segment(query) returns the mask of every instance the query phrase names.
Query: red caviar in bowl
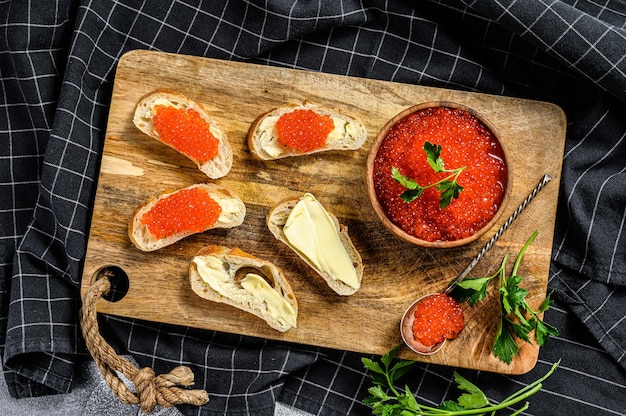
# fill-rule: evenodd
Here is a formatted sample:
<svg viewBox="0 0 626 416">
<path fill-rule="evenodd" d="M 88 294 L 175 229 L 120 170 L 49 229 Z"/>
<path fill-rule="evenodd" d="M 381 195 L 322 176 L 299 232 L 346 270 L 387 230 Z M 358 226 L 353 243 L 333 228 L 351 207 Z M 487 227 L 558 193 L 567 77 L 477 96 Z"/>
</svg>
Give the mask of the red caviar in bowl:
<svg viewBox="0 0 626 416">
<path fill-rule="evenodd" d="M 154 127 L 163 142 L 169 144 L 172 148 L 189 157 L 201 162 L 206 162 L 217 156 L 218 152 L 219 140 L 211 133 L 209 123 L 201 117 L 199 113 L 192 109 L 187 109 L 164 105 L 156 105 L 153 119 Z"/>
<path fill-rule="evenodd" d="M 383 211 L 390 221 L 408 234 L 427 242 L 461 240 L 473 235 L 487 224 L 495 215 L 504 200 L 507 184 L 507 169 L 503 149 L 493 133 L 478 119 L 465 109 L 440 106 L 426 108 L 412 113 L 398 121 L 388 132 L 379 147 L 373 163 L 373 184 L 377 199 Z M 422 195 L 409 204 L 399 197 L 407 189 L 394 180 L 391 173 L 392 167 L 396 167 L 404 175 L 424 186 L 441 180 L 450 174 L 443 172 L 435 173 L 429 164 L 423 148 L 426 141 L 442 147 L 441 156 L 448 170 L 466 166 L 457 181 L 463 188 L 458 198 L 453 200 L 444 210 L 439 208 L 440 195 L 436 187 L 425 189 Z"/>
<path fill-rule="evenodd" d="M 141 221 L 155 237 L 159 239 L 186 231 L 197 232 L 201 232 L 207 229 L 217 221 L 222 211 L 221 206 L 205 190 L 198 188 L 191 188 L 182 190 L 160 199 L 151 210 L 144 214 Z"/>
<path fill-rule="evenodd" d="M 309 152 L 321 148 L 325 145 L 327 136 L 334 128 L 334 120 L 329 116 L 325 115 L 321 115 L 312 110 L 295 109 L 296 110 L 283 114 L 276 123 L 276 131 L 278 143 L 283 146 L 298 150 L 302 152 Z"/>
<path fill-rule="evenodd" d="M 444 294 L 434 294 L 425 297 L 417 303 L 414 312 L 415 319 L 412 328 L 414 339 L 426 347 L 430 347 L 440 343 L 448 339 L 454 339 L 464 327 L 464 319 L 462 310 L 458 302 L 454 299 Z"/>
</svg>

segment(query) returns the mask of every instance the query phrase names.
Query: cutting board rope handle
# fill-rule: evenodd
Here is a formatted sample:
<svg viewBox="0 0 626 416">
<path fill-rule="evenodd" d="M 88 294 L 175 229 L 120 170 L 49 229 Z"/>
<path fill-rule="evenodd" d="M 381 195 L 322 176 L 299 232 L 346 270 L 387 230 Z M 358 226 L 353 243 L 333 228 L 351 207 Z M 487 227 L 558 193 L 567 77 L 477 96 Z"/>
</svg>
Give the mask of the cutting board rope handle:
<svg viewBox="0 0 626 416">
<path fill-rule="evenodd" d="M 177 404 L 190 404 L 198 406 L 209 402 L 208 393 L 204 390 L 193 390 L 183 389 L 176 386 L 183 386 L 187 387 L 193 384 L 194 376 L 191 370 L 185 366 L 179 366 L 173 369 L 167 374 L 155 376 L 155 372 L 150 368 L 139 369 L 127 360 L 117 355 L 113 348 L 108 344 L 100 334 L 97 319 L 96 305 L 98 300 L 109 292 L 111 285 L 107 273 L 102 273 L 91 285 L 85 294 L 80 312 L 80 323 L 82 333 L 89 351 L 107 384 L 124 404 L 139 404 L 141 409 L 145 413 L 151 413 L 157 405 L 164 407 L 170 407 Z M 126 378 L 134 383 L 136 393 L 132 392 L 118 376 L 116 372 L 123 374 Z"/>
</svg>

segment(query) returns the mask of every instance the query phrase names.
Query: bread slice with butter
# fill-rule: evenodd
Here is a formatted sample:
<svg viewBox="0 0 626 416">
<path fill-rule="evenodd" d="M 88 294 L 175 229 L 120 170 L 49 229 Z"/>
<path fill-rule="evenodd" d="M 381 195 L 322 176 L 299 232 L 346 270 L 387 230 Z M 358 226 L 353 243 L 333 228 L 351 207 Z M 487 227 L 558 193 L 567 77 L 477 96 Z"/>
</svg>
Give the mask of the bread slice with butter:
<svg viewBox="0 0 626 416">
<path fill-rule="evenodd" d="M 260 160 L 272 160 L 294 156 L 300 156 L 324 151 L 337 150 L 358 150 L 367 139 L 367 130 L 363 122 L 359 119 L 319 104 L 306 101 L 301 104 L 285 104 L 258 116 L 249 129 L 247 136 L 248 146 L 252 154 Z M 322 116 L 327 116 L 332 119 L 334 127 L 327 136 L 323 145 L 313 150 L 303 151 L 279 144 L 276 125 L 281 116 L 298 110 L 310 110 Z"/>
<path fill-rule="evenodd" d="M 211 179 L 217 179 L 226 175 L 231 169 L 233 162 L 233 152 L 226 133 L 211 116 L 202 104 L 188 98 L 180 92 L 163 89 L 159 89 L 145 95 L 137 102 L 133 118 L 133 122 L 138 129 L 149 136 L 172 148 L 192 160 L 198 167 L 203 172 Z M 156 108 L 159 105 L 188 110 L 192 110 L 198 113 L 202 121 L 207 125 L 212 136 L 218 140 L 217 147 L 217 155 L 207 160 L 201 160 L 195 155 L 203 143 L 193 142 L 194 154 L 189 153 L 183 148 L 166 140 L 159 133 L 155 127 L 154 119 L 156 114 Z M 188 140 L 180 138 L 181 142 Z M 191 145 L 189 141 L 185 146 Z M 178 128 L 183 128 L 179 124 Z"/>
<path fill-rule="evenodd" d="M 338 294 L 346 296 L 356 293 L 360 287 L 363 276 L 363 260 L 349 237 L 347 226 L 340 224 L 336 216 L 328 212 L 316 198 L 310 193 L 306 193 L 302 197 L 286 199 L 271 208 L 266 217 L 267 226 L 276 239 L 284 243 L 324 279 L 328 286 Z"/>
<path fill-rule="evenodd" d="M 212 245 L 200 249 L 192 259 L 189 268 L 189 277 L 192 290 L 201 298 L 230 305 L 255 315 L 266 321 L 269 326 L 278 331 L 284 332 L 297 326 L 298 304 L 293 291 L 282 270 L 269 261 L 254 256 L 238 248 L 229 248 L 224 246 Z"/>
<path fill-rule="evenodd" d="M 128 225 L 128 235 L 131 242 L 139 249 L 143 251 L 154 251 L 165 247 L 193 234 L 217 228 L 232 228 L 242 224 L 246 214 L 246 207 L 242 200 L 228 188 L 210 183 L 200 183 L 176 190 L 163 192 L 156 196 L 151 197 L 139 204 L 132 213 Z M 176 197 L 186 191 L 205 191 L 200 193 L 201 201 L 194 200 L 187 203 L 177 202 L 169 202 L 160 215 L 167 215 L 160 222 L 160 230 L 167 226 L 171 231 L 172 226 L 176 226 L 176 231 L 162 235 L 150 231 L 150 227 L 146 219 L 146 215 L 161 202 L 166 201 L 171 197 Z M 219 206 L 221 211 L 214 223 L 205 225 L 201 230 L 192 227 L 188 222 L 193 222 L 198 228 L 197 207 L 216 202 Z"/>
</svg>

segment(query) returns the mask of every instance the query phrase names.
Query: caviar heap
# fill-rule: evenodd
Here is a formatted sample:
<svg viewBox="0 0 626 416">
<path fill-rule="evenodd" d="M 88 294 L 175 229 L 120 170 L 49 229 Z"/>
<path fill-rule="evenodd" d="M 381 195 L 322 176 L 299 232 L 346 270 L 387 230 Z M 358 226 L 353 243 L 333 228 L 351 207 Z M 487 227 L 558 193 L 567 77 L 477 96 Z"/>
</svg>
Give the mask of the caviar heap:
<svg viewBox="0 0 626 416">
<path fill-rule="evenodd" d="M 463 313 L 458 302 L 454 299 L 444 294 L 435 294 L 425 297 L 417 303 L 414 313 L 413 332 L 414 339 L 425 346 L 430 347 L 440 343 L 448 339 L 454 339 L 464 327 L 464 322 Z"/>
<path fill-rule="evenodd" d="M 327 136 L 334 128 L 334 122 L 332 118 L 328 116 L 319 114 L 311 110 L 296 109 L 296 110 L 283 114 L 278 120 L 275 127 L 277 136 L 278 143 L 282 146 L 290 148 L 302 152 L 309 152 L 321 148 L 325 145 Z"/>
<path fill-rule="evenodd" d="M 142 217 L 142 223 L 146 225 L 149 231 L 158 239 L 181 233 L 187 231 L 196 233 L 204 231 L 214 224 L 218 219 L 222 211 L 221 207 L 205 190 L 198 188 L 191 188 L 179 191 L 163 198 L 158 201 L 153 208 Z"/>
<path fill-rule="evenodd" d="M 156 105 L 153 119 L 154 127 L 162 141 L 168 144 L 173 148 L 183 154 L 199 162 L 206 162 L 215 157 L 218 153 L 219 140 L 211 133 L 209 124 L 201 116 L 198 112 L 192 109 L 187 109 L 164 105 Z"/>
<path fill-rule="evenodd" d="M 395 124 L 381 143 L 374 161 L 373 179 L 377 197 L 387 217 L 395 224 L 409 234 L 426 241 L 453 241 L 469 237 L 479 230 L 493 218 L 503 200 L 507 183 L 507 170 L 502 149 L 490 130 L 466 110 L 443 107 L 433 107 L 412 113 Z M 391 173 L 393 167 L 397 167 L 400 172 L 420 184 L 434 183 L 446 177 L 447 173 L 434 171 L 429 164 L 423 148 L 426 141 L 442 147 L 441 156 L 447 168 L 467 167 L 458 178 L 458 184 L 464 187 L 458 198 L 453 200 L 444 210 L 439 207 L 440 195 L 436 187 L 425 189 L 420 197 L 408 204 L 399 197 L 406 189 L 394 180 Z"/>
</svg>

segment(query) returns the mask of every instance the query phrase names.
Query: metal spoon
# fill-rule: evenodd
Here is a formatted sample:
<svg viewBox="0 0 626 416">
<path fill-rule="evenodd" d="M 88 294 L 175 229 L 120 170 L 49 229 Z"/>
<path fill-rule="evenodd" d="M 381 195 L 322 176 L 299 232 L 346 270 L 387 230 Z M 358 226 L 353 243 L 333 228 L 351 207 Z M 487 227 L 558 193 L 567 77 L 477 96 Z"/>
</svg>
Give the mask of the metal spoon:
<svg viewBox="0 0 626 416">
<path fill-rule="evenodd" d="M 552 178 L 546 173 L 537 185 L 492 237 L 485 245 L 463 272 L 449 284 L 443 292 L 446 296 L 463 280 L 482 258 L 485 254 L 508 228 L 519 215 L 534 198 Z M 441 342 L 432 346 L 426 346 L 414 339 L 412 330 L 414 318 L 414 312 L 419 302 L 425 298 L 439 293 L 423 295 L 409 306 L 402 317 L 400 324 L 400 331 L 403 340 L 408 347 L 415 352 L 424 355 L 430 355 L 436 353 L 442 348 L 446 341 Z"/>
</svg>

